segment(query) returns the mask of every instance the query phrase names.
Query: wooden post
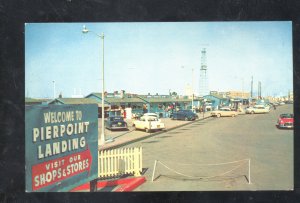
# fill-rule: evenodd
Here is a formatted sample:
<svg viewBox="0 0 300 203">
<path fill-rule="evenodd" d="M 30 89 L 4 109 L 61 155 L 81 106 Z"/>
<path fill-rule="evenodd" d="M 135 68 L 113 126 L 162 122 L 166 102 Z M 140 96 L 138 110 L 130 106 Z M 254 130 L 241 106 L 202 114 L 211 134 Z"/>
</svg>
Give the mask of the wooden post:
<svg viewBox="0 0 300 203">
<path fill-rule="evenodd" d="M 155 160 L 153 171 L 152 178 L 152 183 L 154 179 L 154 176 L 156 168 L 157 160 Z"/>
<path fill-rule="evenodd" d="M 90 181 L 90 192 L 97 192 L 97 179 L 93 179 L 95 180 Z"/>
<path fill-rule="evenodd" d="M 248 172 L 249 184 L 251 184 L 251 165 L 250 167 L 251 163 L 249 158 L 248 163 Z"/>
<path fill-rule="evenodd" d="M 139 169 L 139 164 L 140 166 L 139 159 L 139 148 L 135 147 L 137 148 L 134 148 L 134 176 L 137 177 L 141 176 Z"/>
</svg>

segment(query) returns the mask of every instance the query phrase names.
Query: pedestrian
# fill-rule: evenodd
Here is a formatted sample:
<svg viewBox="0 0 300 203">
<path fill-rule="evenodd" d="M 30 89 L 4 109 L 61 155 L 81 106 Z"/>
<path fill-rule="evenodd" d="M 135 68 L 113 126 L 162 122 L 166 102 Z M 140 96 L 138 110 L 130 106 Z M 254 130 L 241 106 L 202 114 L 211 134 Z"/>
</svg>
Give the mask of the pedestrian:
<svg viewBox="0 0 300 203">
<path fill-rule="evenodd" d="M 273 107 L 275 111 L 276 109 L 276 107 L 273 103 Z"/>
</svg>

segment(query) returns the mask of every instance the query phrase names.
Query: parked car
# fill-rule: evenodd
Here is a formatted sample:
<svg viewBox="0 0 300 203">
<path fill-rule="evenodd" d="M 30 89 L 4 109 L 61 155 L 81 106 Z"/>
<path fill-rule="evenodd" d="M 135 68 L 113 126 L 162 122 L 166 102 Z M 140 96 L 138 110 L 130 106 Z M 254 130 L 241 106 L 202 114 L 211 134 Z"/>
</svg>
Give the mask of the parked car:
<svg viewBox="0 0 300 203">
<path fill-rule="evenodd" d="M 213 107 L 212 108 L 212 103 L 206 103 L 205 106 L 205 111 L 212 111 Z"/>
<path fill-rule="evenodd" d="M 279 105 L 284 105 L 286 103 L 284 102 L 280 102 Z"/>
<path fill-rule="evenodd" d="M 278 119 L 277 123 L 277 127 L 280 128 L 293 128 L 294 126 L 294 115 L 292 114 L 281 114 Z"/>
<path fill-rule="evenodd" d="M 246 113 L 251 114 L 266 113 L 268 113 L 270 110 L 270 108 L 267 108 L 263 105 L 256 105 L 252 107 L 248 107 L 246 110 Z"/>
<path fill-rule="evenodd" d="M 234 111 L 233 112 L 230 108 L 226 107 L 223 107 L 218 110 L 213 111 L 211 112 L 211 116 L 222 117 L 229 116 L 234 117 L 238 115 L 238 112 Z"/>
<path fill-rule="evenodd" d="M 143 116 L 133 122 L 133 127 L 134 125 L 135 129 L 146 130 L 144 131 L 149 132 L 157 130 L 161 130 L 165 128 L 164 122 L 163 124 L 161 121 L 161 120 L 154 116 L 149 116 L 145 115 L 147 116 Z"/>
<path fill-rule="evenodd" d="M 176 112 L 173 112 L 172 116 L 171 114 L 171 119 L 174 120 L 183 120 L 187 121 L 190 120 L 194 120 L 198 119 L 198 115 L 194 113 L 190 110 L 180 110 Z"/>
<path fill-rule="evenodd" d="M 123 117 L 108 117 L 108 118 L 105 122 L 105 126 L 107 129 L 114 130 L 128 130 L 128 128 L 127 124 L 124 120 Z"/>
<path fill-rule="evenodd" d="M 152 116 L 158 118 L 160 117 L 155 113 L 146 113 L 142 116 Z"/>
<path fill-rule="evenodd" d="M 143 117 L 143 113 L 137 112 L 138 113 L 133 113 L 132 116 L 133 119 L 139 119 L 142 115 Z"/>
</svg>

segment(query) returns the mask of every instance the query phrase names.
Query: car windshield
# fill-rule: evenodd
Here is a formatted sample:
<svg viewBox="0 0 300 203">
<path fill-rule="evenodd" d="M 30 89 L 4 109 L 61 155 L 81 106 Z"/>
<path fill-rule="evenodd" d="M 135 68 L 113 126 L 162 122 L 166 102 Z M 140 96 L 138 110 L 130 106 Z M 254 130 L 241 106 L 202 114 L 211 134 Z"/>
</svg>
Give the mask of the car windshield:
<svg viewBox="0 0 300 203">
<path fill-rule="evenodd" d="M 182 110 L 178 112 L 187 113 L 192 113 L 192 111 L 188 110 Z"/>
<path fill-rule="evenodd" d="M 148 117 L 148 121 L 157 121 L 159 120 L 155 117 Z"/>
<path fill-rule="evenodd" d="M 293 118 L 293 114 L 283 114 L 279 116 L 282 118 Z"/>
</svg>

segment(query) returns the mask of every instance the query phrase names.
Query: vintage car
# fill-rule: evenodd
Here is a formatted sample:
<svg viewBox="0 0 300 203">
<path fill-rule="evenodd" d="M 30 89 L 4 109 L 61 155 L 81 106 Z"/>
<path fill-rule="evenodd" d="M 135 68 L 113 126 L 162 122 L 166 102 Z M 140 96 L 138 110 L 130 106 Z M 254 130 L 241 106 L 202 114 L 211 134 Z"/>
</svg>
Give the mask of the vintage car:
<svg viewBox="0 0 300 203">
<path fill-rule="evenodd" d="M 280 128 L 294 128 L 294 115 L 292 114 L 280 114 L 280 115 L 277 122 L 277 127 Z"/>
<path fill-rule="evenodd" d="M 249 114 L 255 114 L 262 113 L 266 113 L 270 112 L 270 108 L 268 108 L 263 105 L 256 105 L 252 107 L 248 107 L 246 110 L 246 113 Z"/>
<path fill-rule="evenodd" d="M 146 113 L 142 116 L 152 116 L 158 118 L 160 117 L 155 113 Z"/>
<path fill-rule="evenodd" d="M 143 116 L 133 122 L 133 127 L 135 127 L 135 129 L 146 130 L 144 131 L 149 132 L 157 130 L 161 130 L 165 128 L 164 122 L 163 124 L 161 121 L 161 120 L 154 116 L 149 116 L 145 115 L 147 116 Z"/>
<path fill-rule="evenodd" d="M 198 115 L 194 113 L 190 110 L 180 110 L 176 112 L 173 112 L 172 116 L 171 114 L 171 119 L 174 120 L 183 120 L 187 121 L 190 120 L 194 120 L 198 119 Z"/>
<path fill-rule="evenodd" d="M 211 116 L 216 117 L 222 117 L 229 116 L 234 117 L 238 115 L 238 112 L 232 110 L 228 107 L 223 107 L 218 110 L 217 110 L 211 112 Z"/>
<path fill-rule="evenodd" d="M 118 117 L 120 116 L 115 117 L 115 116 L 113 117 L 108 117 L 106 121 L 105 122 L 105 126 L 107 129 L 114 130 L 128 130 L 128 128 L 127 124 L 124 120 L 123 117 Z"/>
</svg>

